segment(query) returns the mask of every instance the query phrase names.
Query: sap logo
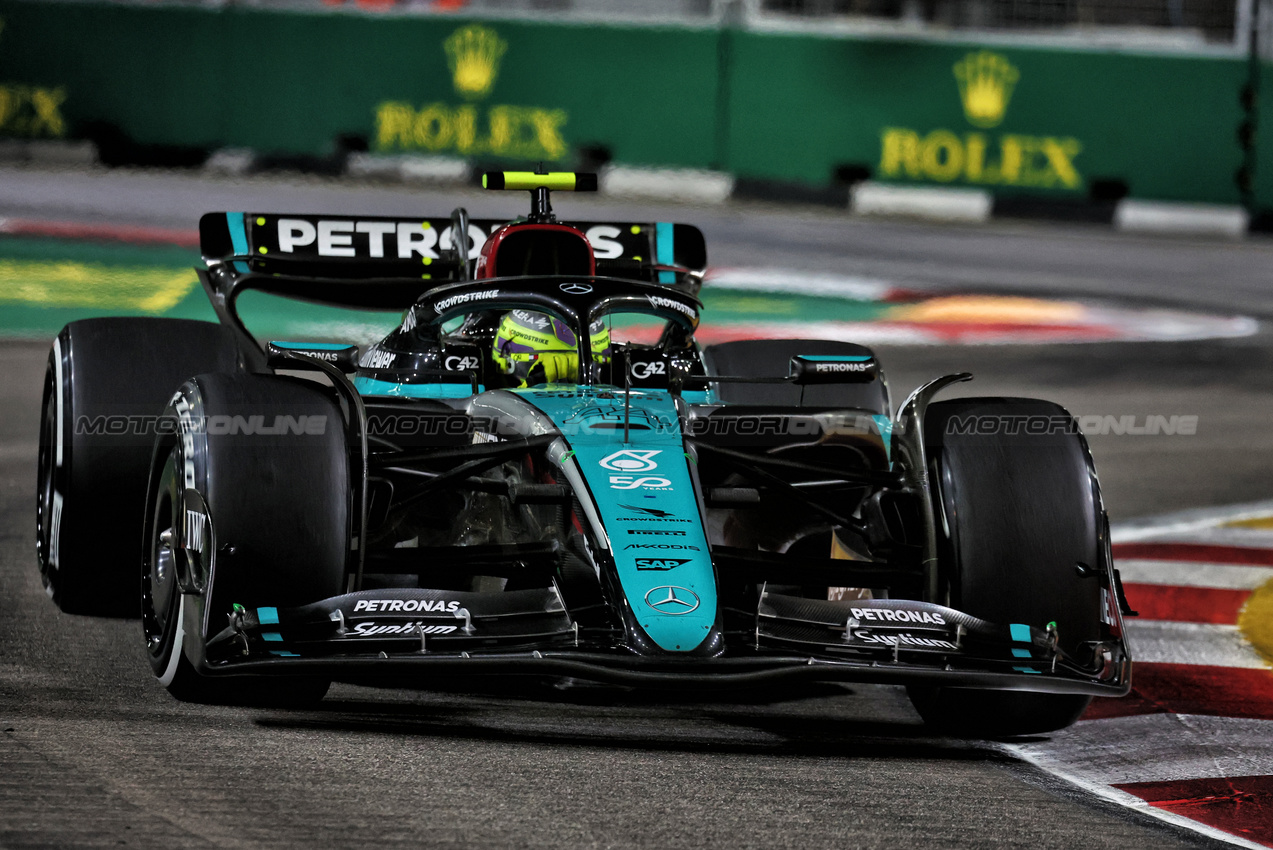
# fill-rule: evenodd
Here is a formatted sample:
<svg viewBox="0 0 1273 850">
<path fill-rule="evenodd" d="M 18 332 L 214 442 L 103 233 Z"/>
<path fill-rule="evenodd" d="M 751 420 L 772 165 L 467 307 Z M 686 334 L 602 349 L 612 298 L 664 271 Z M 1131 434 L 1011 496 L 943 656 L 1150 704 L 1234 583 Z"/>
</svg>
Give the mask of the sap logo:
<svg viewBox="0 0 1273 850">
<path fill-rule="evenodd" d="M 444 364 L 445 369 L 449 371 L 465 371 L 478 369 L 480 365 L 478 358 L 473 356 L 450 356 L 445 359 Z"/>
<path fill-rule="evenodd" d="M 396 356 L 394 352 L 377 349 L 372 349 L 367 352 L 360 361 L 360 366 L 373 369 L 384 369 L 391 366 Z"/>
<path fill-rule="evenodd" d="M 359 600 L 355 605 L 354 612 L 383 613 L 393 613 L 438 612 L 453 613 L 459 609 L 459 601 L 429 600 L 417 600 L 413 599 L 403 600 L 376 600 Z"/>
<path fill-rule="evenodd" d="M 690 559 L 666 558 L 635 558 L 634 563 L 637 570 L 658 571 L 667 571 L 691 562 Z"/>
<path fill-rule="evenodd" d="M 634 378 L 639 380 L 643 380 L 655 375 L 666 375 L 666 363 L 662 361 L 653 361 L 651 362 L 634 362 L 631 366 L 631 372 Z"/>
<path fill-rule="evenodd" d="M 671 489 L 671 480 L 663 477 L 643 477 L 637 478 L 632 476 L 612 475 L 609 478 L 610 488 L 618 490 L 653 489 Z"/>
<path fill-rule="evenodd" d="M 602 468 L 618 472 L 644 472 L 657 470 L 657 462 L 652 458 L 661 453 L 661 450 L 647 450 L 625 449 L 616 452 L 602 459 L 599 463 Z"/>
</svg>

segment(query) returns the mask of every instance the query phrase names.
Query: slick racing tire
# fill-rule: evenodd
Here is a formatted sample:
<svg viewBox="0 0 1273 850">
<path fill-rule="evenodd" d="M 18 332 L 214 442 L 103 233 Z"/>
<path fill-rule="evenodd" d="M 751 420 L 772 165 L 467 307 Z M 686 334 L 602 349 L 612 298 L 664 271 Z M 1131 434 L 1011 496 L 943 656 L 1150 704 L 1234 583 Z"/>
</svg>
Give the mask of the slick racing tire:
<svg viewBox="0 0 1273 850">
<path fill-rule="evenodd" d="M 1028 399 L 978 398 L 935 403 L 927 409 L 925 436 L 934 485 L 935 506 L 951 607 L 997 624 L 1021 623 L 1041 628 L 1055 621 L 1062 650 L 1082 658 L 1085 644 L 1102 638 L 1100 584 L 1095 571 L 1101 561 L 1103 510 L 1089 452 L 1069 413 L 1054 403 Z M 911 701 L 927 723 L 950 733 L 992 737 L 1046 733 L 1072 724 L 1092 699 L 1083 695 L 912 686 Z"/>
<path fill-rule="evenodd" d="M 179 700 L 207 703 L 297 706 L 321 700 L 329 685 L 328 680 L 290 676 L 230 676 L 205 674 L 207 641 L 225 629 L 236 605 L 245 608 L 299 606 L 344 593 L 350 529 L 349 461 L 341 411 L 316 385 L 296 379 L 246 374 L 200 374 L 183 385 L 164 415 L 176 424 L 157 441 L 152 464 L 141 578 L 142 627 L 151 667 L 158 680 Z"/>
<path fill-rule="evenodd" d="M 742 340 L 711 345 L 703 348 L 703 362 L 708 375 L 751 377 L 784 377 L 789 374 L 791 357 L 798 355 L 871 356 L 871 349 L 853 343 L 825 340 L 782 339 L 778 340 Z M 827 384 L 802 387 L 788 384 L 723 383 L 714 385 L 716 394 L 723 401 L 741 405 L 830 407 L 858 409 L 881 415 L 891 415 L 887 384 L 882 371 L 875 380 L 864 384 Z"/>
<path fill-rule="evenodd" d="M 238 368 L 239 354 L 232 331 L 217 324 L 187 320 L 146 318 L 103 318 L 74 322 L 63 328 L 53 343 L 44 384 L 38 463 L 36 519 L 37 562 L 46 590 L 65 613 L 137 616 L 136 556 L 142 528 L 155 422 L 179 385 L 192 375 L 211 370 L 232 371 Z"/>
</svg>

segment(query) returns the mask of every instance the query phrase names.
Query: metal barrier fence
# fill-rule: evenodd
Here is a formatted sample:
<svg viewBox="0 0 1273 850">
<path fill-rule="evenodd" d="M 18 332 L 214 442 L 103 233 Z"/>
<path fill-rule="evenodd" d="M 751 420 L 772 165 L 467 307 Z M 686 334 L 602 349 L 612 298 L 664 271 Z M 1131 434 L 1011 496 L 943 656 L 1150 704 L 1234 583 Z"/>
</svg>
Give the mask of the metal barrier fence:
<svg viewBox="0 0 1273 850">
<path fill-rule="evenodd" d="M 1057 35 L 1129 42 L 1156 42 L 1158 46 L 1185 48 L 1200 45 L 1244 45 L 1251 21 L 1251 0 L 1061 0 L 758 0 L 754 6 L 760 14 L 791 22 L 810 21 L 886 25 L 893 22 L 914 31 L 988 31 L 1024 35 Z"/>
</svg>

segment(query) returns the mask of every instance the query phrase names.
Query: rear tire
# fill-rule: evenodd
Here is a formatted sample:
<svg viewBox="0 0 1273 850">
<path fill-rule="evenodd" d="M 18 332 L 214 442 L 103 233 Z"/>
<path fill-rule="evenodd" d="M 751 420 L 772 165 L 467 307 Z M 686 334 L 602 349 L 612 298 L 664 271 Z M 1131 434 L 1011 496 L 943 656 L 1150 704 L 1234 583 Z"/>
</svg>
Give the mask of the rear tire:
<svg viewBox="0 0 1273 850">
<path fill-rule="evenodd" d="M 146 512 L 145 499 L 154 433 L 153 424 L 180 383 L 193 374 L 212 370 L 233 371 L 239 368 L 239 352 L 231 330 L 208 322 L 150 318 L 107 318 L 71 322 L 58 334 L 51 352 L 44 385 L 38 464 L 36 520 L 37 560 L 45 589 L 63 611 L 78 614 L 137 616 L 136 549 Z"/>
<path fill-rule="evenodd" d="M 1075 429 L 1069 412 L 1050 402 L 1026 399 L 980 398 L 935 403 L 927 409 L 925 435 L 934 482 L 936 507 L 951 607 L 998 624 L 1020 623 L 1040 628 L 1055 621 L 1063 650 L 1082 657 L 1085 643 L 1102 639 L 1100 584 L 1094 573 L 1082 576 L 1077 563 L 1093 569 L 1100 564 L 1102 503 L 1085 440 Z M 927 723 L 948 732 L 974 736 L 1013 736 L 1051 732 L 1074 723 L 1092 698 L 1084 695 L 913 686 L 909 691 L 915 707 Z M 985 422 L 999 423 L 993 428 L 976 427 Z"/>
<path fill-rule="evenodd" d="M 797 355 L 824 355 L 856 356 L 873 355 L 871 349 L 852 343 L 827 340 L 782 339 L 778 340 L 742 340 L 706 346 L 703 350 L 703 363 L 708 374 L 748 377 L 784 377 L 788 375 L 791 358 Z M 787 384 L 762 384 L 728 383 L 714 385 L 717 397 L 726 402 L 743 405 L 829 407 L 859 409 L 886 416 L 891 414 L 887 384 L 882 369 L 877 380 L 863 384 L 830 384 L 801 387 Z"/>
<path fill-rule="evenodd" d="M 184 384 L 166 415 L 178 426 L 158 443 L 153 461 L 142 575 L 142 626 L 153 673 L 175 698 L 188 702 L 296 707 L 319 701 L 329 687 L 329 681 L 310 677 L 207 675 L 202 672 L 207 640 L 225 628 L 234 605 L 288 607 L 306 604 L 343 593 L 348 548 L 350 487 L 343 421 L 335 404 L 314 386 L 294 379 L 244 374 L 199 376 Z M 323 428 L 267 434 L 279 421 L 310 422 L 321 416 Z M 205 423 L 200 430 L 181 425 L 183 420 Z"/>
</svg>

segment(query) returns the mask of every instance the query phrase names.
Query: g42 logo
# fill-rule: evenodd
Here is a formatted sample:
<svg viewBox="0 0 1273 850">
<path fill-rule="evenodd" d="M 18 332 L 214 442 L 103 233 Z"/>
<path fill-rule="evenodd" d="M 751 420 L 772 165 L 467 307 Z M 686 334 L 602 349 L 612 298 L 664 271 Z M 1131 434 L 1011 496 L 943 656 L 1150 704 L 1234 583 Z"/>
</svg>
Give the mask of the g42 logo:
<svg viewBox="0 0 1273 850">
<path fill-rule="evenodd" d="M 603 458 L 599 463 L 602 468 L 617 472 L 645 472 L 657 470 L 657 462 L 652 458 L 661 453 L 661 450 L 649 450 L 623 449 Z"/>
<path fill-rule="evenodd" d="M 655 375 L 666 375 L 666 363 L 662 361 L 656 361 L 644 362 L 638 361 L 631 364 L 631 372 L 633 377 L 639 380 L 644 380 Z"/>
<path fill-rule="evenodd" d="M 447 371 L 460 371 L 473 370 L 477 369 L 480 365 L 476 357 L 468 356 L 451 356 L 445 359 L 444 365 Z"/>
</svg>

